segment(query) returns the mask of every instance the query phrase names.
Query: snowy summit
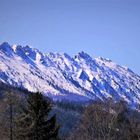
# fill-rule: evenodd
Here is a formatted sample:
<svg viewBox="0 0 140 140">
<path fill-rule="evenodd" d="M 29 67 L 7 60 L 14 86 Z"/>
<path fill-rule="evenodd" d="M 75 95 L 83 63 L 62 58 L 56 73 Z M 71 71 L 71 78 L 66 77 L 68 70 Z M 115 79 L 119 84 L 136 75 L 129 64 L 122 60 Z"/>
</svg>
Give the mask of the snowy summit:
<svg viewBox="0 0 140 140">
<path fill-rule="evenodd" d="M 7 43 L 0 44 L 0 81 L 13 86 L 18 87 L 24 88 L 30 91 L 34 91 L 34 92 L 38 91 L 42 92 L 46 95 L 54 99 L 61 99 L 59 100 L 66 99 L 72 101 L 86 101 L 94 99 L 104 100 L 108 98 L 112 98 L 117 101 L 120 100 L 124 100 L 131 105 L 135 105 L 140 104 L 140 77 L 129 69 L 116 64 L 109 59 L 105 59 L 101 57 L 95 59 L 91 57 L 87 54 L 83 52 L 79 53 L 73 58 L 67 54 L 51 53 L 42 53 L 38 50 L 32 48 L 28 46 L 23 47 L 18 45 L 14 45 L 12 46 Z"/>
</svg>

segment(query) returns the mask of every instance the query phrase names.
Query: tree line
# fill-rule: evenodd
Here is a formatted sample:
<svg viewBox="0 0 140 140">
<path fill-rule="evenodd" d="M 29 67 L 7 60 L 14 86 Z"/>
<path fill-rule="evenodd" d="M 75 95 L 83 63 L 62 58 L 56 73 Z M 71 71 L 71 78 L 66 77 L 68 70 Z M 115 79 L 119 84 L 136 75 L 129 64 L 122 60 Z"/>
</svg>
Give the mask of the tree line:
<svg viewBox="0 0 140 140">
<path fill-rule="evenodd" d="M 61 140 L 59 139 L 66 140 L 125 140 L 140 140 L 140 114 L 137 110 L 133 110 L 129 108 L 127 104 L 123 101 L 115 102 L 111 99 L 104 102 L 99 101 L 95 101 L 91 103 L 87 104 L 83 104 L 75 103 L 57 101 L 55 104 L 47 97 L 43 96 L 40 92 L 34 93 L 28 92 L 28 94 L 19 94 L 15 93 L 15 91 L 11 89 L 4 93 L 2 98 L 0 96 L 0 140 Z M 54 114 L 56 113 L 51 113 L 54 105 L 63 110 L 62 112 L 68 111 L 71 113 L 78 112 L 72 115 L 78 115 L 80 120 L 76 123 L 71 122 L 66 124 L 74 125 L 72 130 L 70 130 L 69 135 L 64 137 L 59 134 L 60 129 L 63 127 L 59 122 L 57 118 L 60 118 Z M 67 115 L 65 118 L 64 113 L 59 115 L 63 116 L 61 121 L 69 121 Z"/>
</svg>

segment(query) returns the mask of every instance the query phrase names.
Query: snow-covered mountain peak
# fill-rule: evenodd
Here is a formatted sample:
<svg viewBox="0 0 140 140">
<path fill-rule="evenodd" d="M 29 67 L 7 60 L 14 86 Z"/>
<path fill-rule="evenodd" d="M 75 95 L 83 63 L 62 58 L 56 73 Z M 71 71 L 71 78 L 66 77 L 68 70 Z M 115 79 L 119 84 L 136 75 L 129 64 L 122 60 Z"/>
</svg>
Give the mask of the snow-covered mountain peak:
<svg viewBox="0 0 140 140">
<path fill-rule="evenodd" d="M 83 51 L 79 52 L 75 57 L 75 59 L 91 59 L 91 58 L 88 54 Z"/>
<path fill-rule="evenodd" d="M 15 44 L 11 46 L 14 52 L 16 53 L 17 47 L 19 47 Z"/>
<path fill-rule="evenodd" d="M 104 62 L 110 62 L 111 63 L 113 61 L 107 58 L 99 57 L 94 59 Z"/>
<path fill-rule="evenodd" d="M 24 48 L 23 46 L 23 49 L 26 55 L 32 59 L 32 60 L 37 62 L 38 64 L 42 58 L 43 54 L 38 50 L 30 47 L 29 46 L 25 46 Z"/>
<path fill-rule="evenodd" d="M 6 42 L 3 42 L 0 46 L 0 50 L 4 53 L 8 55 L 10 55 L 11 54 L 13 50 L 10 45 Z"/>
<path fill-rule="evenodd" d="M 83 52 L 78 53 L 74 58 L 65 53 L 59 54 L 61 53 L 52 53 L 54 52 L 44 54 L 38 50 L 28 46 L 23 47 L 19 45 L 15 45 L 11 46 L 7 43 L 3 43 L 0 47 L 0 81 L 15 86 L 27 89 L 31 91 L 38 91 L 42 92 L 46 95 L 51 97 L 54 99 L 65 99 L 75 101 L 85 101 L 93 99 L 105 100 L 106 98 L 111 97 L 115 100 L 120 100 L 122 99 L 126 101 L 131 105 L 135 105 L 140 104 L 140 77 L 129 69 L 130 68 L 125 68 L 117 64 L 110 60 L 102 58 L 103 57 L 93 59 L 95 58 L 90 57 L 87 53 Z"/>
<path fill-rule="evenodd" d="M 112 61 L 112 60 L 101 57 L 97 57 L 99 58 L 95 58 L 95 61 L 101 65 L 103 65 L 107 67 L 109 67 L 112 68 L 110 67 L 114 68 L 118 67 L 118 65 Z"/>
<path fill-rule="evenodd" d="M 0 48 L 5 47 L 3 46 L 8 47 L 11 45 L 7 42 L 3 42 L 0 44 Z"/>
<path fill-rule="evenodd" d="M 52 52 L 49 52 L 44 54 L 48 57 L 54 58 L 56 54 Z"/>
</svg>

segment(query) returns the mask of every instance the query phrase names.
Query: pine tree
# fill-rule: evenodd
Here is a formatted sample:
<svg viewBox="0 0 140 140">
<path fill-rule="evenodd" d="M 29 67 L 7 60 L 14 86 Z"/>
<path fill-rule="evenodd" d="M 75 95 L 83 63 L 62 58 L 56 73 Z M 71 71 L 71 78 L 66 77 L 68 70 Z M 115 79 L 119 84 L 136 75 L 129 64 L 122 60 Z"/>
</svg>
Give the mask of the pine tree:
<svg viewBox="0 0 140 140">
<path fill-rule="evenodd" d="M 58 138 L 58 132 L 59 128 L 57 124 L 56 123 L 56 117 L 55 115 L 51 117 L 50 116 L 49 114 L 52 108 L 52 105 L 50 100 L 48 99 L 50 98 L 43 97 L 43 95 L 41 93 L 37 92 L 38 93 L 30 93 L 27 98 L 26 103 L 27 104 L 23 106 L 21 110 L 21 114 L 17 121 L 17 139 L 23 140 L 21 139 L 28 140 L 57 140 Z"/>
</svg>

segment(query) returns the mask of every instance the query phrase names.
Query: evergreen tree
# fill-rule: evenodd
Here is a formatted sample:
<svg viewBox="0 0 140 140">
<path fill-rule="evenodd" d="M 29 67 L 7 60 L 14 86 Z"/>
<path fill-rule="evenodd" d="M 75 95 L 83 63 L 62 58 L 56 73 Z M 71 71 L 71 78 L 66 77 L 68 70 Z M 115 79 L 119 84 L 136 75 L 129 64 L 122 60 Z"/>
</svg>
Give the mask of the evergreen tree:
<svg viewBox="0 0 140 140">
<path fill-rule="evenodd" d="M 55 115 L 51 117 L 50 116 L 49 114 L 52 108 L 52 105 L 50 100 L 42 95 L 42 94 L 38 92 L 36 93 L 30 93 L 27 98 L 26 103 L 26 105 L 22 107 L 21 112 L 21 116 L 18 118 L 17 123 L 17 139 L 23 140 L 21 139 L 28 140 L 54 140 L 58 139 L 58 132 L 59 128 L 57 124 L 56 126 L 56 117 Z"/>
</svg>

